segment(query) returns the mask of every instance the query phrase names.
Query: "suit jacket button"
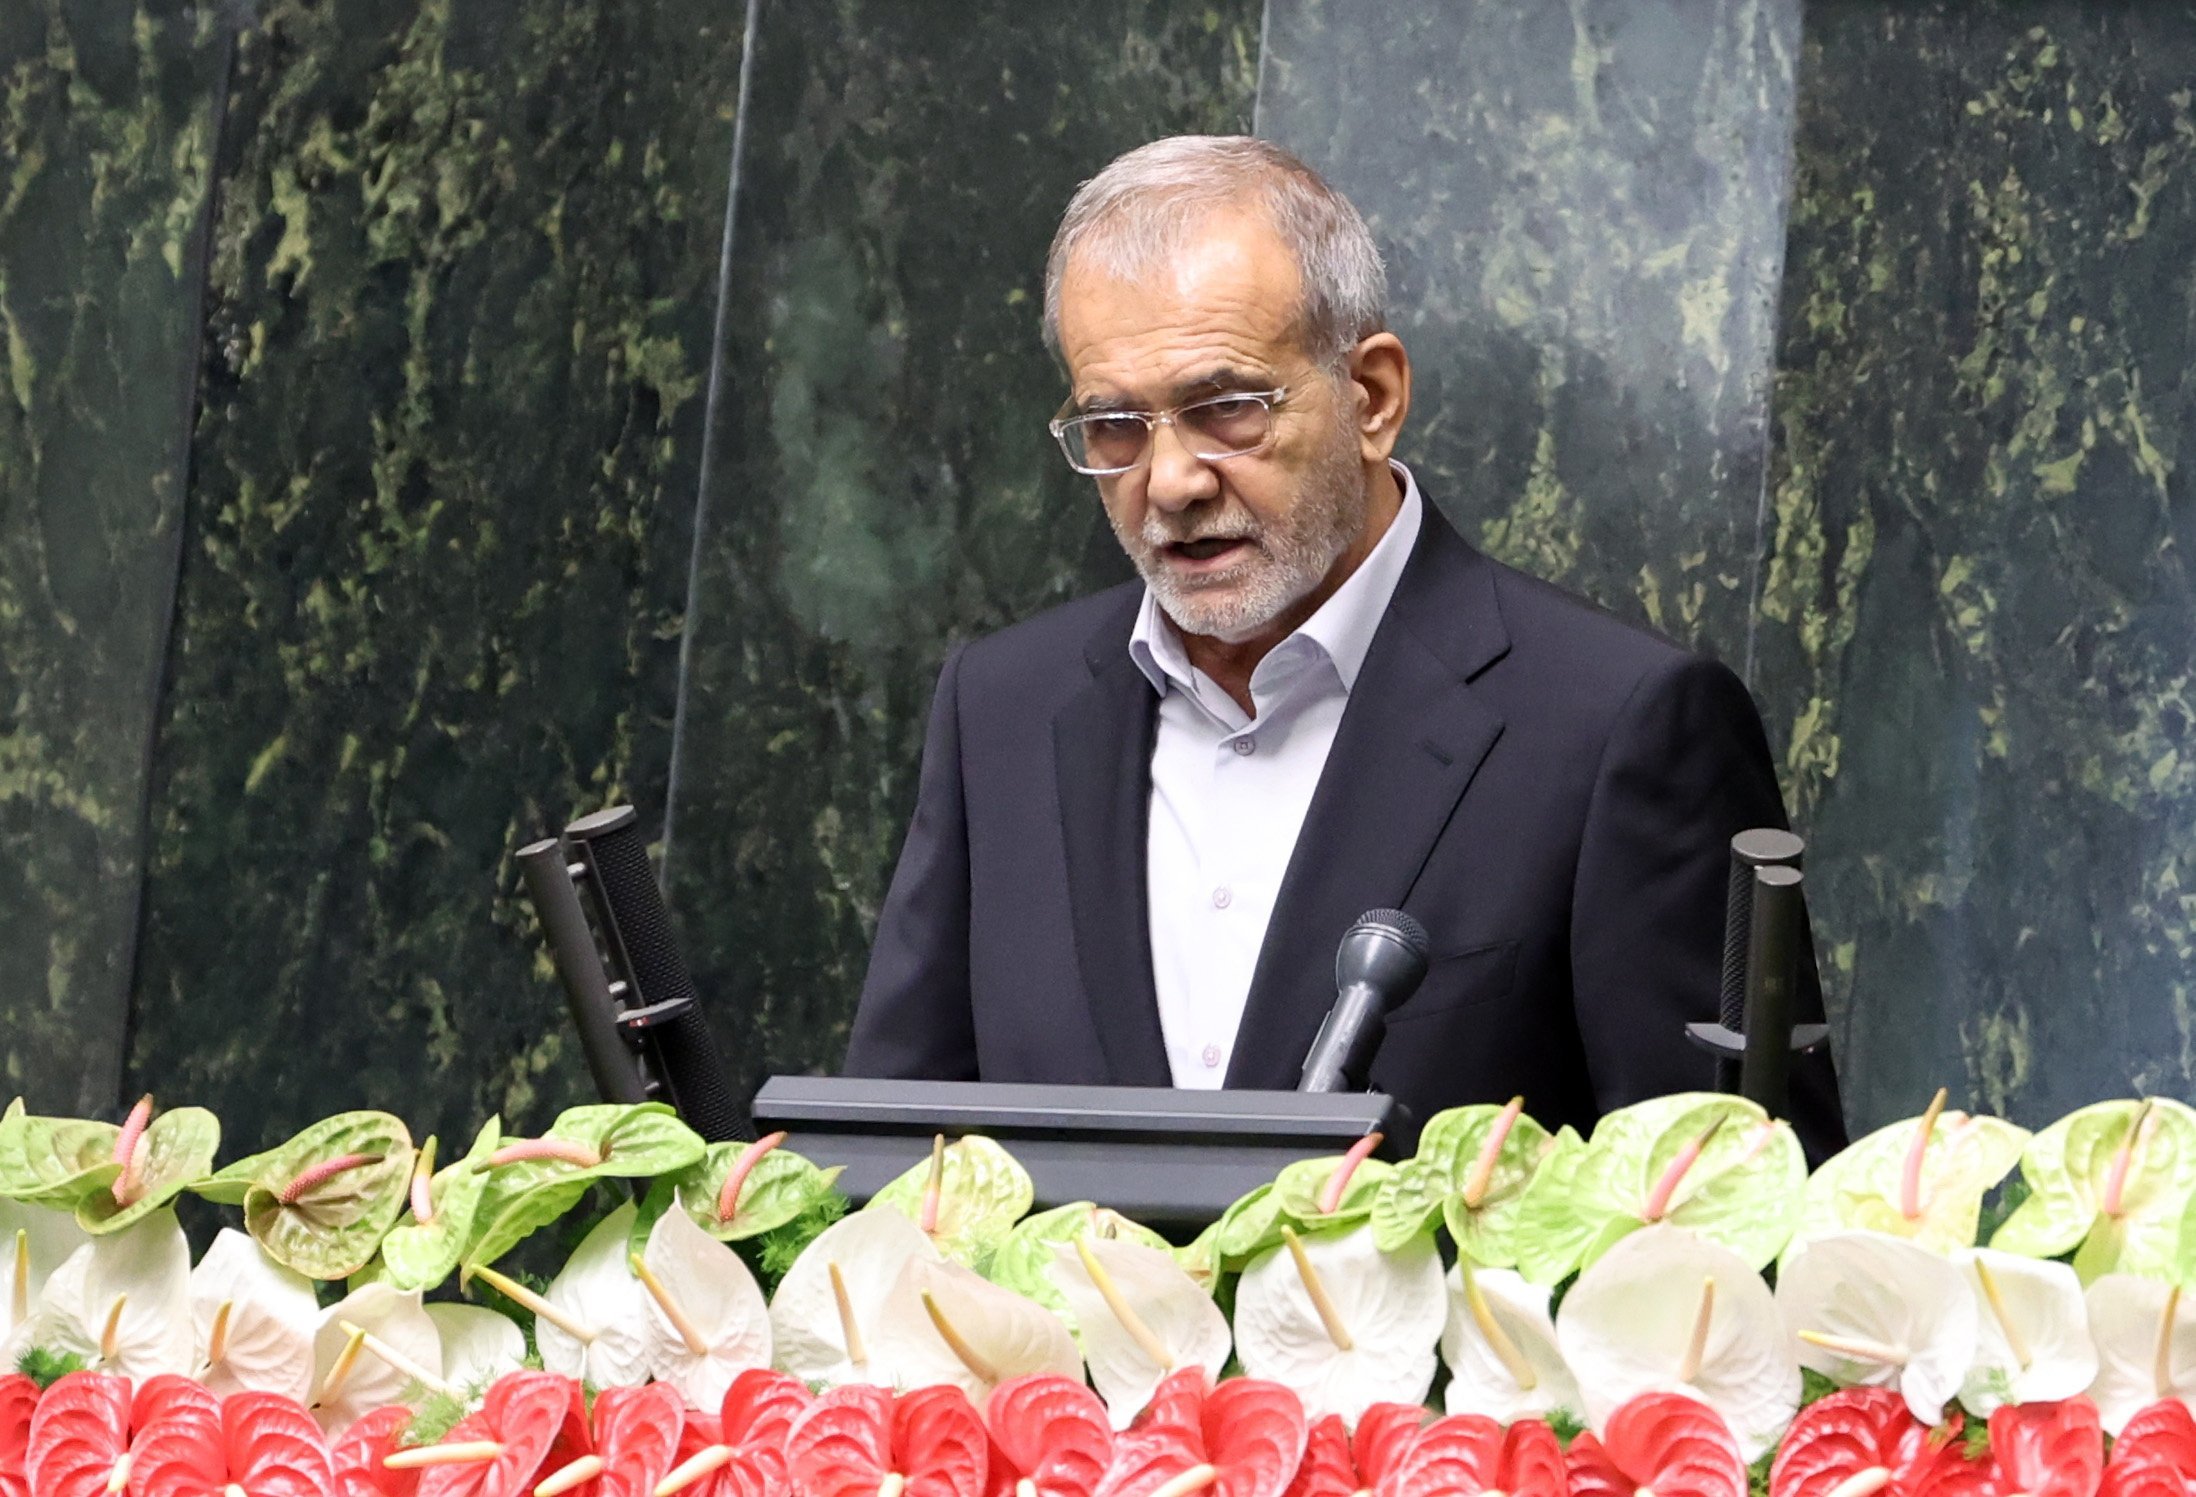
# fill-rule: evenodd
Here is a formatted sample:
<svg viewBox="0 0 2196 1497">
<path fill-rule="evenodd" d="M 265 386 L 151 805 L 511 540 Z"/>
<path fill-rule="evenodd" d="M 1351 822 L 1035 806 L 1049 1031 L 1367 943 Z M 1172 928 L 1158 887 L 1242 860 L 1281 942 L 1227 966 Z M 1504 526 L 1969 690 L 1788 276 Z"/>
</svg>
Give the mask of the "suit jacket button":
<svg viewBox="0 0 2196 1497">
<path fill-rule="evenodd" d="M 1201 1057 L 1205 1066 L 1209 1068 L 1216 1068 L 1220 1060 L 1220 1051 L 1218 1045 L 1207 1045 L 1204 1049 Z"/>
</svg>

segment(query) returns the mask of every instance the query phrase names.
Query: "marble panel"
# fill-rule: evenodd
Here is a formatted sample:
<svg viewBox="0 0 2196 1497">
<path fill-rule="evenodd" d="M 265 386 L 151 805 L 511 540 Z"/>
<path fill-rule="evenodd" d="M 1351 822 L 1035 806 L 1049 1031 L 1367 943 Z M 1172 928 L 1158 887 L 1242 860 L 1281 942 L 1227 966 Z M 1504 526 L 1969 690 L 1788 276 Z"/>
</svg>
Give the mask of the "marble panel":
<svg viewBox="0 0 2196 1497">
<path fill-rule="evenodd" d="M 590 1091 L 509 853 L 579 811 L 620 800 L 660 805 L 668 751 L 744 8 L 717 0 L 265 0 L 243 39 L 217 165 L 219 193 L 181 589 L 156 765 L 151 869 L 130 1066 L 133 1083 L 220 1109 L 237 1151 L 346 1106 L 393 1106 L 422 1130 L 469 1130 L 491 1112 L 531 1125 Z"/>
<path fill-rule="evenodd" d="M 12 0 L 0 9 L 0 815 L 0 1103 L 19 1093 L 37 1110 L 109 1114 L 119 1097 L 144 844 L 146 763 L 174 583 L 213 139 L 230 42 L 214 7 L 149 0 L 100 7 L 58 0 Z"/>
<path fill-rule="evenodd" d="M 2183 529 L 2196 522 L 2196 486 L 2179 459 L 2196 435 L 2196 110 L 2196 5 L 2065 0 L 2015 6 L 1811 0 L 1800 76 L 1797 168 L 1779 357 L 1771 534 L 1755 683 L 1768 702 L 1797 819 L 1813 833 L 1811 884 L 1827 974 L 1845 998 L 1838 1037 L 1851 1119 L 1860 1128 L 1919 1110 L 1935 1086 L 2033 1125 L 2130 1087 L 2187 1097 L 2196 1078 L 2196 708 L 2191 708 L 2192 600 Z"/>
<path fill-rule="evenodd" d="M 726 318 L 724 402 L 717 422 L 669 851 L 672 892 L 720 1036 L 740 1077 L 836 1066 L 865 965 L 871 930 L 909 813 L 927 702 L 949 645 L 1129 574 L 1087 483 L 1067 470 L 1044 427 L 1065 390 L 1039 340 L 1043 253 L 1072 189 L 1120 151 L 1162 134 L 1250 127 L 1261 15 L 1255 0 L 1189 5 L 1129 0 L 1034 8 L 1001 0 L 766 0 L 761 14 Z"/>
</svg>

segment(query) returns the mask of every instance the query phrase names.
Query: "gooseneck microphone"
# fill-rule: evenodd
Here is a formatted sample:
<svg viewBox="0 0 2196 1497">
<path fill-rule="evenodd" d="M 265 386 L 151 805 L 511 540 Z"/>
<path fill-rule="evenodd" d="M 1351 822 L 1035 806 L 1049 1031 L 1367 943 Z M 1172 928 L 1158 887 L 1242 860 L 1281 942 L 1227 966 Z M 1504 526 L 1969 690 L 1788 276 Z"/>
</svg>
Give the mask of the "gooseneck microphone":
<svg viewBox="0 0 2196 1497">
<path fill-rule="evenodd" d="M 1399 909 L 1374 909 L 1363 914 L 1342 937 L 1336 960 L 1337 997 L 1308 1053 L 1297 1089 L 1301 1092 L 1365 1091 L 1372 1061 L 1385 1036 L 1387 1012 L 1413 994 L 1427 973 L 1428 935 L 1416 919 Z"/>
</svg>

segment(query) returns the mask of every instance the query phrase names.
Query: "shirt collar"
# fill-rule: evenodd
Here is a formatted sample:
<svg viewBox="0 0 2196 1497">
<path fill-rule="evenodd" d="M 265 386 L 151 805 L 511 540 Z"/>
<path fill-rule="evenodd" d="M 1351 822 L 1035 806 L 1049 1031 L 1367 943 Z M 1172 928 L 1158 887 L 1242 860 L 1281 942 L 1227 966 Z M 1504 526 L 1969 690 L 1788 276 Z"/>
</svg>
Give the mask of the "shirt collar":
<svg viewBox="0 0 2196 1497">
<path fill-rule="evenodd" d="M 1274 655 L 1284 658 L 1303 649 L 1293 642 L 1301 640 L 1328 658 L 1346 694 L 1353 688 L 1379 624 L 1417 540 L 1422 524 L 1422 498 L 1408 466 L 1391 459 L 1389 464 L 1403 488 L 1399 511 L 1366 559 L 1306 622 L 1276 648 Z M 1171 685 L 1195 692 L 1193 672 L 1179 634 L 1147 586 L 1128 646 L 1132 658 L 1157 692 L 1164 697 Z"/>
</svg>

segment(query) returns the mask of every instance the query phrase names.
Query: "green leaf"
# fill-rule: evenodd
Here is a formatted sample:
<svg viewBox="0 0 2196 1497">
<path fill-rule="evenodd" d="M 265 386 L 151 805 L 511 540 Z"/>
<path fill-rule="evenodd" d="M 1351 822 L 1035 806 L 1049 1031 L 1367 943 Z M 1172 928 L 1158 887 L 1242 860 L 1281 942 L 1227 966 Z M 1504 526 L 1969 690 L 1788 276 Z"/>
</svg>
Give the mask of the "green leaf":
<svg viewBox="0 0 2196 1497">
<path fill-rule="evenodd" d="M 1517 1271 L 1531 1283 L 1550 1288 L 1574 1271 L 1594 1236 L 1597 1228 L 1574 1210 L 1571 1201 L 1590 1145 L 1566 1124 L 1556 1133 L 1553 1146 L 1520 1199 L 1515 1237 Z"/>
<path fill-rule="evenodd" d="M 1069 1303 L 1052 1279 L 1053 1246 L 1087 1236 L 1132 1240 L 1167 1252 L 1168 1244 L 1158 1234 L 1125 1217 L 1089 1202 L 1078 1202 L 1029 1216 L 1013 1227 L 992 1258 L 987 1275 L 995 1284 L 1014 1290 L 1055 1312 L 1078 1337 L 1081 1333 Z"/>
<path fill-rule="evenodd" d="M 1258 1187 L 1231 1205 L 1216 1224 L 1213 1242 L 1223 1265 L 1238 1264 L 1284 1242 L 1281 1229 L 1288 1222 L 1275 1186 L 1269 1183 Z"/>
<path fill-rule="evenodd" d="M 742 1185 L 735 1212 L 729 1220 L 720 1221 L 716 1215 L 717 1202 L 728 1176 L 751 1145 L 734 1142 L 709 1145 L 702 1158 L 669 1178 L 685 1211 L 704 1231 L 721 1241 L 741 1241 L 773 1230 L 799 1218 L 833 1190 L 842 1168 L 821 1169 L 803 1156 L 777 1147 L 757 1160 Z"/>
<path fill-rule="evenodd" d="M 399 1291 L 430 1290 L 442 1284 L 457 1267 L 467 1245 L 472 1241 L 478 1210 L 490 1180 L 480 1167 L 501 1143 L 500 1118 L 491 1118 L 480 1130 L 464 1158 L 434 1173 L 429 1185 L 431 1220 L 421 1225 L 406 1211 L 382 1240 L 383 1278 Z"/>
<path fill-rule="evenodd" d="M 585 1198 L 591 1187 L 591 1179 L 566 1177 L 545 1179 L 530 1173 L 531 1165 L 516 1165 L 494 1171 L 476 1210 L 474 1239 L 465 1249 L 460 1263 L 468 1276 L 476 1268 L 492 1265 L 535 1232 L 556 1222 Z"/>
<path fill-rule="evenodd" d="M 1948 1111 L 1940 1116 L 1923 1157 L 1917 1218 L 1906 1217 L 1901 1200 L 1904 1171 L 1921 1119 L 1906 1119 L 1876 1130 L 1826 1161 L 1806 1182 L 1793 1242 L 1847 1230 L 1867 1230 L 1904 1237 L 1945 1255 L 1974 1246 L 1983 1199 L 2019 1159 L 2030 1134 L 2000 1119 Z"/>
<path fill-rule="evenodd" d="M 0 1197 L 59 1210 L 72 1210 L 93 1192 L 108 1189 L 123 1169 L 112 1157 L 121 1129 L 106 1123 L 20 1114 L 0 1138 Z"/>
<path fill-rule="evenodd" d="M 191 1184 L 190 1191 L 217 1204 L 241 1206 L 252 1184 L 267 1167 L 275 1152 L 270 1150 L 243 1158 Z"/>
<path fill-rule="evenodd" d="M 2056 1257 L 2072 1250 L 2074 1267 L 2085 1283 L 2113 1272 L 2180 1282 L 2189 1273 L 2191 1244 L 2184 1242 L 2183 1224 L 2196 1198 L 2196 1112 L 2170 1099 L 2152 1098 L 2147 1104 L 2130 1100 L 2102 1103 L 2078 1110 L 2031 1138 L 2022 1158 L 2022 1174 L 2031 1192 L 1993 1236 L 1991 1247 L 2038 1257 Z M 2111 1178 L 2145 1105 L 2151 1113 L 2146 1136 L 2129 1155 L 2117 1213 L 2106 1214 Z"/>
<path fill-rule="evenodd" d="M 942 1253 L 980 1272 L 1010 1228 L 1028 1211 L 1034 1200 L 1033 1185 L 1025 1169 L 1000 1144 L 979 1135 L 968 1135 L 945 1148 L 942 1188 L 933 1241 Z M 931 1167 L 927 1158 L 877 1192 L 866 1209 L 893 1209 L 920 1223 Z"/>
<path fill-rule="evenodd" d="M 210 1169 L 218 1151 L 221 1133 L 218 1117 L 202 1107 L 180 1107 L 157 1115 L 145 1132 L 145 1165 L 133 1199 L 126 1205 L 117 1203 L 111 1188 L 92 1192 L 80 1201 L 75 1212 L 78 1226 L 93 1236 L 123 1230 L 154 1211 L 162 1210 Z"/>
<path fill-rule="evenodd" d="M 1318 1201 L 1347 1156 L 1330 1156 L 1298 1161 L 1284 1168 L 1275 1181 L 1275 1192 L 1283 1212 L 1300 1228 L 1314 1230 L 1352 1226 L 1369 1219 L 1383 1184 L 1395 1172 L 1394 1164 L 1369 1158 L 1360 1162 L 1347 1179 L 1341 1200 L 1333 1212 L 1321 1212 Z"/>
<path fill-rule="evenodd" d="M 415 1151 L 404 1123 L 386 1112 L 356 1111 L 336 1115 L 309 1127 L 267 1155 L 243 1202 L 246 1228 L 271 1258 L 310 1278 L 333 1281 L 347 1278 L 373 1259 L 387 1230 L 405 1203 Z M 281 1197 L 308 1168 L 353 1153 L 378 1157 L 375 1162 L 343 1172 L 307 1190 L 293 1203 Z"/>
</svg>

